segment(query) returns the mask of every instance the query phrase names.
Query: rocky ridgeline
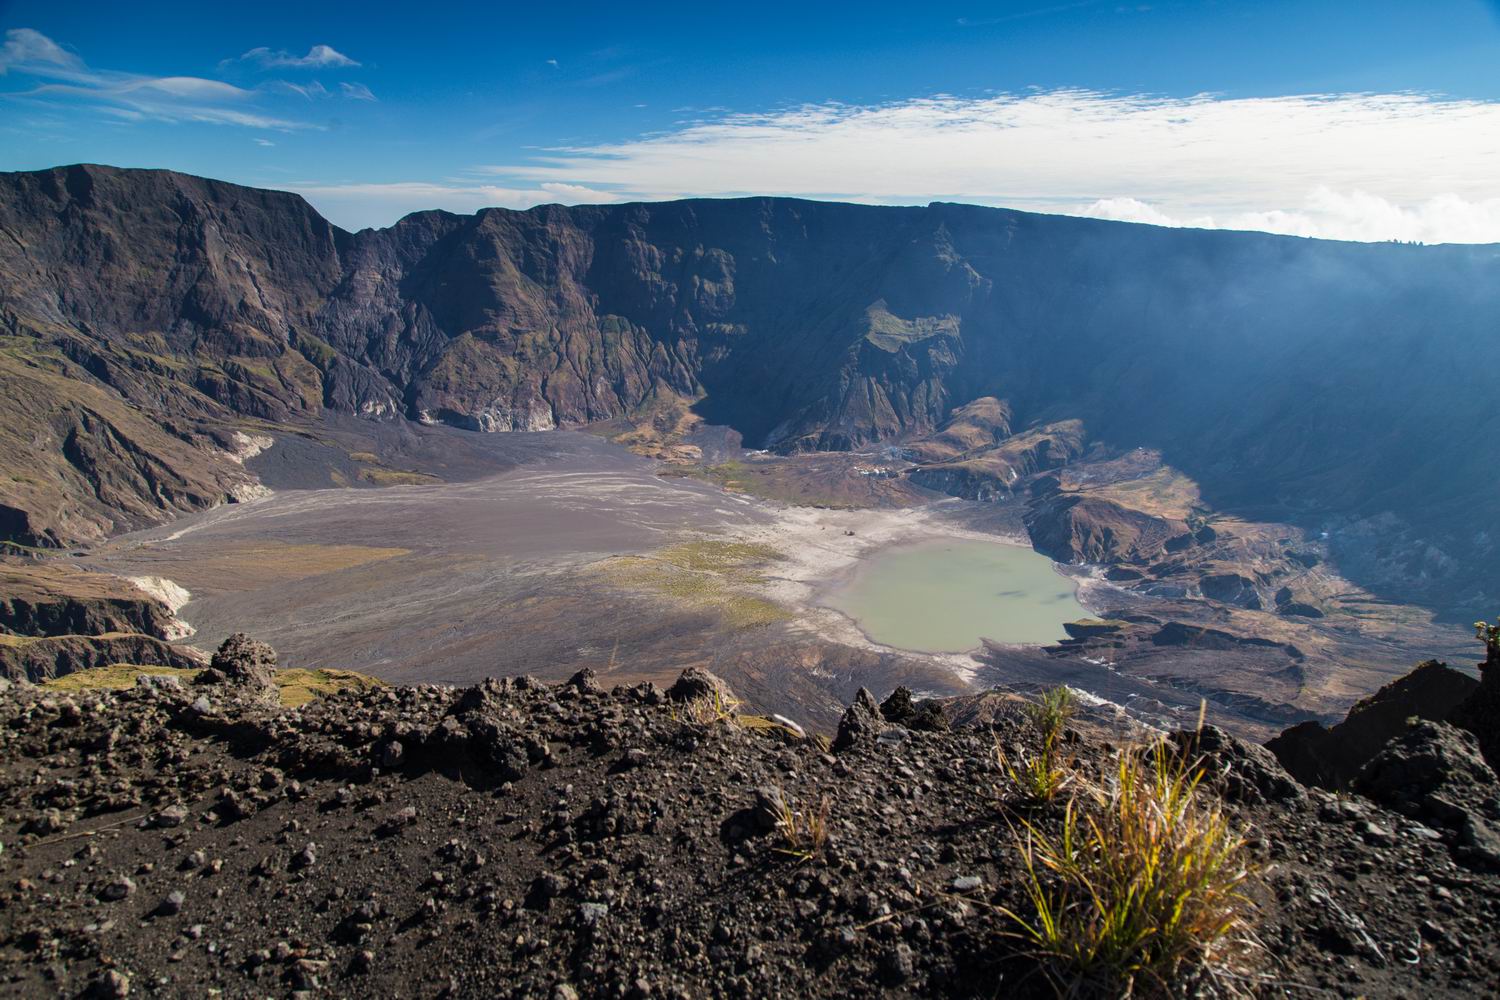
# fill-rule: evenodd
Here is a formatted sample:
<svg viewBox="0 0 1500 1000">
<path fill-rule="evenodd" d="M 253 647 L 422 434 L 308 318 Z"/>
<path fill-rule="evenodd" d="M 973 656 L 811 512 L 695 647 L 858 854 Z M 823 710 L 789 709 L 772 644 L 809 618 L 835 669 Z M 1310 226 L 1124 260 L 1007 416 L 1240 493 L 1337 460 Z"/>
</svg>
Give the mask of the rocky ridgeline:
<svg viewBox="0 0 1500 1000">
<path fill-rule="evenodd" d="M 1025 810 L 1005 788 L 995 745 L 1015 757 L 1038 739 L 1023 711 L 951 730 L 941 706 L 899 691 L 881 704 L 861 690 L 832 741 L 803 738 L 789 728 L 730 716 L 731 697 L 713 676 L 690 670 L 667 692 L 649 684 L 605 690 L 588 670 L 556 686 L 525 678 L 489 680 L 470 688 L 395 687 L 335 695 L 292 710 L 275 704 L 271 649 L 237 635 L 193 685 L 146 676 L 135 689 L 65 697 L 22 683 L 0 695 L 0 973 L 12 995 L 285 995 L 617 997 L 788 996 L 1053 996 L 1002 910 L 1027 911 L 1015 823 L 1056 830 L 1064 805 Z M 1493 996 L 1500 966 L 1500 861 L 1482 839 L 1500 816 L 1496 780 L 1469 735 L 1444 723 L 1409 726 L 1362 770 L 1355 794 L 1339 796 L 1295 782 L 1268 752 L 1212 728 L 1172 737 L 1203 755 L 1214 789 L 1251 837 L 1253 929 L 1260 944 L 1237 987 L 1250 995 Z M 1082 727 L 1064 734 L 1072 766 L 1085 781 L 1111 770 L 1114 748 Z M 794 840 L 781 825 L 783 809 L 827 817 L 827 844 Z"/>
</svg>

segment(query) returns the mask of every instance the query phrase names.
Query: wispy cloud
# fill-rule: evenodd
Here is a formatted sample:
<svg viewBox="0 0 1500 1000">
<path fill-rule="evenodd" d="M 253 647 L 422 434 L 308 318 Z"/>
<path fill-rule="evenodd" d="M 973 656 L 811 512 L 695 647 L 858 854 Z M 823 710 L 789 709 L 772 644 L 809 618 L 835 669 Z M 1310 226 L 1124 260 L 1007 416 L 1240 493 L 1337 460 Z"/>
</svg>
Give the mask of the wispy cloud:
<svg viewBox="0 0 1500 1000">
<path fill-rule="evenodd" d="M 83 60 L 36 30 L 10 28 L 0 49 L 0 75 L 29 76 L 38 82 L 29 89 L 4 91 L 0 99 L 81 103 L 120 121 L 197 122 L 283 130 L 319 127 L 263 112 L 253 106 L 260 94 L 222 81 L 190 76 L 155 76 L 89 67 Z"/>
<path fill-rule="evenodd" d="M 14 69 L 40 76 L 72 78 L 86 72 L 83 61 L 76 55 L 67 51 L 51 39 L 33 28 L 7 29 L 4 45 L 0 45 L 0 75 L 4 75 Z"/>
<path fill-rule="evenodd" d="M 376 97 L 370 89 L 364 84 L 355 82 L 342 82 L 340 85 L 342 93 L 348 98 L 367 101 L 375 101 Z"/>
<path fill-rule="evenodd" d="M 485 168 L 506 189 L 569 183 L 627 198 L 777 194 L 889 203 L 948 200 L 1199 225 L 1236 226 L 1348 239 L 1408 238 L 1500 242 L 1500 213 L 1493 208 L 1500 184 L 1500 103 L 1407 94 L 1352 94 L 1226 99 L 1209 95 L 1180 99 L 1066 90 L 969 98 L 941 96 L 874 106 L 810 105 L 761 114 L 721 114 L 631 141 L 553 149 L 531 161 Z"/>
<path fill-rule="evenodd" d="M 296 56 L 282 50 L 274 51 L 264 46 L 251 49 L 235 59 L 223 60 L 221 66 L 236 62 L 254 63 L 267 68 L 315 69 L 359 67 L 361 63 L 325 44 L 312 45 L 306 55 Z"/>
<path fill-rule="evenodd" d="M 956 23 L 962 27 L 984 27 L 1057 14 L 1099 5 L 1105 0 L 1077 0 L 1073 2 L 1057 4 L 997 15 L 981 16 L 964 16 L 956 19 Z"/>
</svg>

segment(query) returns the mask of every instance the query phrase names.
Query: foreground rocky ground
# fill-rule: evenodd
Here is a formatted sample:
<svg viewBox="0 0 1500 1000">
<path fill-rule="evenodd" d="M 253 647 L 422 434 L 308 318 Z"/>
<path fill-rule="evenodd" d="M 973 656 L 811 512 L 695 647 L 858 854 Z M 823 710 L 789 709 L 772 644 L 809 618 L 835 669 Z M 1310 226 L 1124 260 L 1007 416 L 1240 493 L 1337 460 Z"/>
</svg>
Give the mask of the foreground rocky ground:
<svg viewBox="0 0 1500 1000">
<path fill-rule="evenodd" d="M 1027 911 L 1013 825 L 1021 818 L 1055 830 L 1063 805 L 1025 810 L 996 764 L 996 742 L 1014 756 L 1036 737 L 1023 713 L 1000 706 L 985 725 L 952 729 L 935 705 L 915 711 L 898 695 L 879 708 L 862 692 L 833 741 L 803 738 L 787 728 L 725 716 L 711 676 L 689 672 L 668 692 L 649 685 L 605 692 L 588 672 L 551 687 L 522 677 L 461 689 L 427 686 L 348 692 L 287 710 L 275 702 L 269 647 L 236 638 L 197 683 L 147 680 L 134 689 L 63 695 L 22 683 L 0 693 L 0 974 L 14 996 L 254 996 L 283 995 L 621 997 L 780 996 L 1053 996 L 1054 987 L 1001 910 Z M 1500 973 L 1499 785 L 1470 734 L 1440 721 L 1407 726 L 1360 773 L 1365 793 L 1337 795 L 1296 783 L 1267 751 L 1208 728 L 1197 737 L 1217 792 L 1249 835 L 1251 943 L 1235 966 L 1189 988 L 1263 996 L 1496 996 Z M 829 843 L 805 856 L 775 826 L 778 797 L 806 815 L 827 814 Z M 1079 782 L 1113 766 L 1109 737 L 1080 722 L 1065 737 Z"/>
</svg>

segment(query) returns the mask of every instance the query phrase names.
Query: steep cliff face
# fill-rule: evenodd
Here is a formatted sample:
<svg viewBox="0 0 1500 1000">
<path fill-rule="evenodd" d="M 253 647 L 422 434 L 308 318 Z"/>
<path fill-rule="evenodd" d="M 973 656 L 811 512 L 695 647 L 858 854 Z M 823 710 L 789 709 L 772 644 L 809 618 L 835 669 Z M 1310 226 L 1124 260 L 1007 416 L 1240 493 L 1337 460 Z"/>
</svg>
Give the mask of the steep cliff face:
<svg viewBox="0 0 1500 1000">
<path fill-rule="evenodd" d="M 391 228 L 347 234 L 326 223 L 301 198 L 160 172 L 81 166 L 0 176 L 0 379 L 8 396 L 27 400 L 0 426 L 0 460 L 23 473 L 0 483 L 0 533 L 25 544 L 60 544 L 230 498 L 250 483 L 225 442 L 239 420 L 293 421 L 330 409 L 379 418 L 431 419 L 486 431 L 571 426 L 621 415 L 664 393 L 698 399 L 699 414 L 775 450 L 839 449 L 934 431 L 958 408 L 984 396 L 1006 400 L 1005 427 L 1021 432 L 1076 419 L 1094 442 L 1154 448 L 1200 483 L 1210 506 L 1334 529 L 1333 543 L 1368 551 L 1373 524 L 1408 597 L 1461 609 L 1500 594 L 1491 566 L 1500 506 L 1489 475 L 1500 457 L 1497 375 L 1481 363 L 1500 315 L 1500 257 L 1495 248 L 1341 244 L 1252 234 L 1174 230 L 952 205 L 888 208 L 762 199 L 411 215 Z M 993 459 L 1045 468 L 1077 446 L 1071 433 L 1036 451 Z M 951 472 L 976 494 L 1001 470 L 969 467 Z"/>
</svg>

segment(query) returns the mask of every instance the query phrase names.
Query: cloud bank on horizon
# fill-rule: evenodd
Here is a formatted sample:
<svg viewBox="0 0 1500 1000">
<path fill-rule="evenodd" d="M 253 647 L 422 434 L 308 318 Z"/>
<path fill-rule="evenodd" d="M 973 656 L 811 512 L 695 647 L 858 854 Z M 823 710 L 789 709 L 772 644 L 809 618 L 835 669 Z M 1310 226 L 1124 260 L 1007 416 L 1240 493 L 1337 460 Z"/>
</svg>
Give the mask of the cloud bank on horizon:
<svg viewBox="0 0 1500 1000">
<path fill-rule="evenodd" d="M 488 167 L 488 173 L 514 181 L 573 185 L 620 199 L 747 194 L 792 195 L 880 203 L 950 200 L 1174 226 L 1246 229 L 1339 239 L 1439 242 L 1500 242 L 1500 104 L 1411 94 L 1354 94 L 1225 99 L 1208 95 L 1183 99 L 1055 91 L 974 98 L 942 96 L 871 107 L 813 105 L 761 115 L 730 115 L 624 143 L 552 150 L 531 163 Z"/>
</svg>

